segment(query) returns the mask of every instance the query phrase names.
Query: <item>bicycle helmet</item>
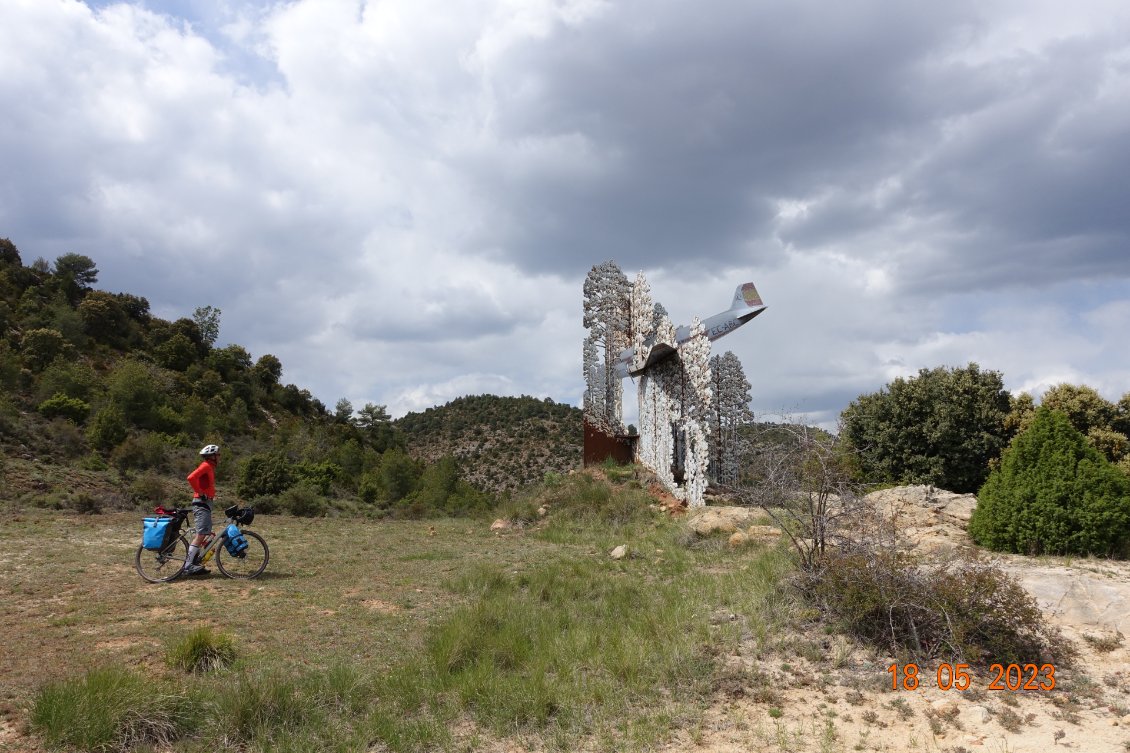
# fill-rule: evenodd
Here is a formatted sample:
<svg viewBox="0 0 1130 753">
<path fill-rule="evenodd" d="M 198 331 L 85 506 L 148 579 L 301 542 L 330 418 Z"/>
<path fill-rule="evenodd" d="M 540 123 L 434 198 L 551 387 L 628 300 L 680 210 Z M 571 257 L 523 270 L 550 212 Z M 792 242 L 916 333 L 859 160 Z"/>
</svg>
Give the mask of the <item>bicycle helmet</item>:
<svg viewBox="0 0 1130 753">
<path fill-rule="evenodd" d="M 209 444 L 202 448 L 198 454 L 202 456 L 219 455 L 220 449 L 217 445 L 213 444 Z"/>
</svg>

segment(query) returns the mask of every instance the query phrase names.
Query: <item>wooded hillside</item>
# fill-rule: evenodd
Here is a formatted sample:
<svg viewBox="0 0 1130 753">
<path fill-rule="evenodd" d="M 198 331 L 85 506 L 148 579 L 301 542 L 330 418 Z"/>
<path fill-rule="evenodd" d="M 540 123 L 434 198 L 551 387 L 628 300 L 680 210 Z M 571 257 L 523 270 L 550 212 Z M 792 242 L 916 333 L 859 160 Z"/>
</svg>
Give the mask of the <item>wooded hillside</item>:
<svg viewBox="0 0 1130 753">
<path fill-rule="evenodd" d="M 254 356 L 238 343 L 217 347 L 222 312 L 206 304 L 174 322 L 153 316 L 144 296 L 95 290 L 99 273 L 95 261 L 81 254 L 65 254 L 52 263 L 40 258 L 25 266 L 19 250 L 9 239 L 0 239 L 0 467 L 5 479 L 4 500 L 54 507 L 125 507 L 183 498 L 187 488 L 182 479 L 198 460 L 195 453 L 204 442 L 222 445 L 221 485 L 234 495 L 303 514 L 318 514 L 334 508 L 398 515 L 467 511 L 493 504 L 489 497 L 468 486 L 460 471 L 482 490 L 513 489 L 550 471 L 576 467 L 580 458 L 581 412 L 563 405 L 531 398 L 473 397 L 392 422 L 384 406 L 368 404 L 356 410 L 343 398 L 332 412 L 304 387 L 280 383 L 284 365 L 272 353 Z"/>
</svg>

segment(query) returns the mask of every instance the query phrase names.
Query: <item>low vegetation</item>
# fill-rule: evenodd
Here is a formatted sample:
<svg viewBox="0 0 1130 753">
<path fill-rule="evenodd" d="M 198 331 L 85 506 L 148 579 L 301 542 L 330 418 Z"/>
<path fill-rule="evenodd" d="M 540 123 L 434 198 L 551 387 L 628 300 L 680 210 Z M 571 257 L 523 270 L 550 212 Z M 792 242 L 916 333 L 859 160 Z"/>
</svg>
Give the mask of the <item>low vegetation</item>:
<svg viewBox="0 0 1130 753">
<path fill-rule="evenodd" d="M 1033 659 L 1052 653 L 1060 663 L 1067 653 L 1008 579 L 973 562 L 932 570 L 896 557 L 885 562 L 829 553 L 822 571 L 806 571 L 788 544 L 732 550 L 722 539 L 698 538 L 657 508 L 645 491 L 641 469 L 616 469 L 614 482 L 590 473 L 551 477 L 510 501 L 512 511 L 534 510 L 523 525 L 492 535 L 484 522 L 321 519 L 263 516 L 255 522 L 277 553 L 265 577 L 248 585 L 216 578 L 155 586 L 141 583 L 128 567 L 136 520 L 124 512 L 72 518 L 32 511 L 4 527 L 3 551 L 21 553 L 21 568 L 0 574 L 20 621 L 0 672 L 18 679 L 23 708 L 31 731 L 50 748 L 107 751 L 176 750 L 477 750 L 508 739 L 545 750 L 646 750 L 689 727 L 718 696 L 748 697 L 781 715 L 782 693 L 789 685 L 833 682 L 825 672 L 847 667 L 821 630 L 843 631 L 896 656 Z M 133 612 L 118 621 L 92 593 L 111 588 Z M 760 658 L 751 668 L 726 661 L 739 653 Z M 149 650 L 156 632 L 169 635 L 160 653 Z M 80 573 L 89 567 L 107 575 L 96 585 Z M 53 656 L 42 679 L 27 670 Z M 35 545 L 45 537 L 62 544 L 47 553 Z M 629 556 L 614 561 L 608 552 L 624 544 Z M 94 551 L 74 545 L 82 541 L 107 541 Z M 896 633 L 883 633 L 893 614 Z M 813 676 L 793 665 L 808 661 Z M 62 594 L 49 605 L 43 593 Z"/>
<path fill-rule="evenodd" d="M 588 474 L 574 474 L 528 490 L 528 502 L 550 510 L 538 523 L 500 535 L 460 520 L 372 522 L 263 516 L 255 522 L 277 553 L 267 573 L 249 586 L 217 578 L 155 586 L 143 584 L 127 566 L 137 523 L 128 512 L 69 518 L 31 510 L 3 529 L 3 549 L 25 557 L 19 569 L 0 574 L 0 585 L 16 594 L 22 630 L 0 662 L 4 677 L 18 677 L 33 732 L 50 746 L 88 750 L 204 749 L 421 751 L 477 749 L 490 740 L 516 738 L 553 750 L 572 750 L 584 744 L 604 749 L 646 749 L 689 722 L 730 678 L 721 660 L 750 639 L 770 653 L 790 639 L 798 605 L 785 580 L 794 563 L 787 550 L 772 548 L 735 552 L 686 537 L 680 524 L 654 508 L 633 477 L 616 484 Z M 83 594 L 115 589 L 117 603 L 132 605 L 127 620 L 109 620 L 106 605 Z M 26 670 L 48 655 L 55 656 L 43 680 Z M 63 544 L 49 556 L 33 544 L 45 535 Z M 107 575 L 96 585 L 76 572 L 87 567 Z M 157 633 L 171 636 L 157 655 L 149 650 Z M 92 550 L 73 545 L 91 539 L 114 543 Z M 607 553 L 624 543 L 630 556 L 614 561 Z M 48 608 L 39 593 L 65 594 Z M 115 697 L 103 719 L 98 710 L 109 692 Z M 721 609 L 734 620 L 710 620 Z"/>
<path fill-rule="evenodd" d="M 166 663 L 172 668 L 193 673 L 203 673 L 229 668 L 236 660 L 236 651 L 234 642 L 230 635 L 214 632 L 211 627 L 203 626 L 192 631 L 182 638 L 171 643 L 166 652 Z"/>
<path fill-rule="evenodd" d="M 1066 668 L 1077 653 L 1071 643 L 1047 621 L 1035 600 L 1017 581 L 995 565 L 965 556 L 943 563 L 928 563 L 908 552 L 874 546 L 828 555 L 817 568 L 801 576 L 802 587 L 834 627 L 891 655 L 919 663 L 956 662 L 983 667 L 993 663 L 1053 663 Z"/>
</svg>

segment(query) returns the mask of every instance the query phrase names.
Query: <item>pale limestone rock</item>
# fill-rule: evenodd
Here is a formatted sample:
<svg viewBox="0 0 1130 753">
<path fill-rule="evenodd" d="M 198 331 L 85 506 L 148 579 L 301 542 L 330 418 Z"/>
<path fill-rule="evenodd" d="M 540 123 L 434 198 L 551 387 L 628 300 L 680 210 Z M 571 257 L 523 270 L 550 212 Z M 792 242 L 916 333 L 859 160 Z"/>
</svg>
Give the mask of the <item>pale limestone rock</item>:
<svg viewBox="0 0 1130 753">
<path fill-rule="evenodd" d="M 706 536 L 716 533 L 732 533 L 743 527 L 750 525 L 757 516 L 754 510 L 744 507 L 726 507 L 721 506 L 694 508 L 688 511 L 687 524 L 697 535 Z"/>
<path fill-rule="evenodd" d="M 764 525 L 751 525 L 746 530 L 747 536 L 751 539 L 762 539 L 775 540 L 782 535 L 782 531 L 774 526 Z"/>
<path fill-rule="evenodd" d="M 981 705 L 977 705 L 964 710 L 960 716 L 963 725 L 968 725 L 972 727 L 985 724 L 990 721 L 992 716 L 991 711 L 986 707 Z"/>
<path fill-rule="evenodd" d="M 628 553 L 628 549 L 627 545 L 619 545 L 610 552 L 610 558 L 614 560 L 620 560 L 626 557 Z"/>
</svg>

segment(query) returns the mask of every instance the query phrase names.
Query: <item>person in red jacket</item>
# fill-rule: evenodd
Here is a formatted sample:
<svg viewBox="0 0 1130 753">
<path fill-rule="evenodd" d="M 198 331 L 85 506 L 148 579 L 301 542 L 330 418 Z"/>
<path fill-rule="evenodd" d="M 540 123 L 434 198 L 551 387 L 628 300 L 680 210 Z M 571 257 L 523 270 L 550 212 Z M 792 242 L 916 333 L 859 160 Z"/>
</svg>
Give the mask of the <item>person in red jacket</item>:
<svg viewBox="0 0 1130 753">
<path fill-rule="evenodd" d="M 208 574 L 208 570 L 195 562 L 199 552 L 212 530 L 211 502 L 215 499 L 215 470 L 218 464 L 220 449 L 216 444 L 210 444 L 199 450 L 203 460 L 198 467 L 186 477 L 194 492 L 194 497 L 192 503 L 195 535 L 189 547 L 188 554 L 184 569 L 187 575 Z"/>
</svg>

